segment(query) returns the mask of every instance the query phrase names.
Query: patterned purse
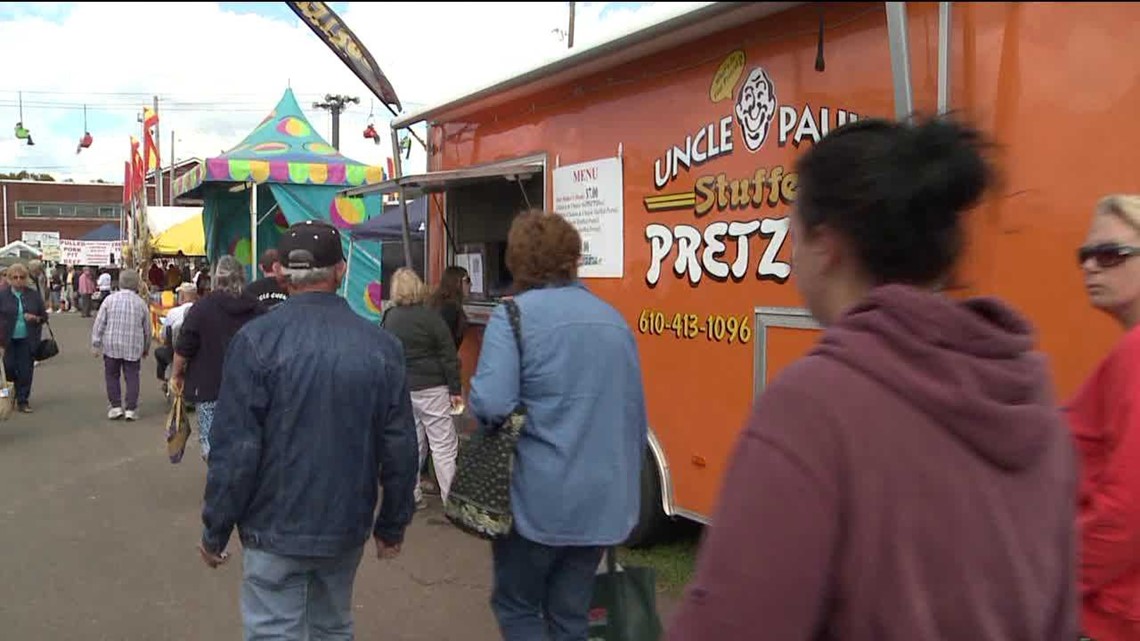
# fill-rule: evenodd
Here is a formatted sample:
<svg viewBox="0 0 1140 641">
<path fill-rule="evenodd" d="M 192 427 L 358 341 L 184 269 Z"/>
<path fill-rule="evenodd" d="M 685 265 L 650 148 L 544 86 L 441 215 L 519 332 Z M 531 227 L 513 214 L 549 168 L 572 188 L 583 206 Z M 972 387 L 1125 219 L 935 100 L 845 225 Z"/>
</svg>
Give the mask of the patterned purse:
<svg viewBox="0 0 1140 641">
<path fill-rule="evenodd" d="M 510 492 L 516 444 L 525 422 L 526 407 L 520 402 L 497 429 L 481 429 L 459 445 L 456 473 L 444 509 L 446 517 L 462 531 L 483 539 L 491 540 L 506 537 L 513 527 Z M 521 372 L 522 346 L 519 308 L 514 300 L 508 299 L 504 301 L 519 354 Z"/>
</svg>

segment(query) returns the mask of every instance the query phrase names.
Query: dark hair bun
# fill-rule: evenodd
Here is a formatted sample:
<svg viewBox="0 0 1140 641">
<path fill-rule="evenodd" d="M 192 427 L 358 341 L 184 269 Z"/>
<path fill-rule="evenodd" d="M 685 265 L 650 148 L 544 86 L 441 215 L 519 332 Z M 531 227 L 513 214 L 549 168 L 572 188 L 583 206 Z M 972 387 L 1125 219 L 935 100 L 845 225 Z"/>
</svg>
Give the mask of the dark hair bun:
<svg viewBox="0 0 1140 641">
<path fill-rule="evenodd" d="M 961 253 L 963 234 L 960 218 L 963 212 L 977 203 L 992 182 L 992 172 L 984 154 L 988 145 L 979 131 L 949 119 L 933 119 L 909 124 L 875 119 L 858 121 L 835 130 L 801 158 L 797 166 L 801 176 L 797 209 L 806 229 L 823 223 L 843 233 L 856 249 L 865 269 L 880 283 L 897 282 L 928 285 L 947 274 Z"/>
<path fill-rule="evenodd" d="M 948 120 L 930 120 L 905 130 L 907 135 L 900 136 L 901 155 L 910 159 L 902 168 L 901 177 L 911 213 L 924 216 L 932 229 L 956 226 L 962 213 L 976 204 L 989 185 L 991 173 L 983 154 L 984 143 L 980 132 Z"/>
</svg>

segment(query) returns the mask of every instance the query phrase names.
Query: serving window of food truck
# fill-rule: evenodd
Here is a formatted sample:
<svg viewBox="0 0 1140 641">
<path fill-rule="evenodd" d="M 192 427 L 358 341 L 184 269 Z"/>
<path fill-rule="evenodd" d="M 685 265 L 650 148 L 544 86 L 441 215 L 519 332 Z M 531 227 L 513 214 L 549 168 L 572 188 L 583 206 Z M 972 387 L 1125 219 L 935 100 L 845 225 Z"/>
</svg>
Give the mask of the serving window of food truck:
<svg viewBox="0 0 1140 641">
<path fill-rule="evenodd" d="M 446 248 L 445 265 L 457 265 L 466 268 L 472 280 L 471 296 L 467 306 L 469 320 L 475 323 L 485 323 L 495 303 L 509 292 L 512 281 L 505 259 L 508 230 L 514 217 L 523 210 L 545 208 L 546 155 L 537 155 L 523 158 L 454 170 L 408 175 L 374 185 L 346 191 L 347 195 L 403 192 L 405 198 L 413 198 L 423 194 L 430 195 L 429 217 L 443 215 L 443 224 L 434 229 L 442 229 Z M 422 274 L 430 283 L 436 274 Z"/>
</svg>

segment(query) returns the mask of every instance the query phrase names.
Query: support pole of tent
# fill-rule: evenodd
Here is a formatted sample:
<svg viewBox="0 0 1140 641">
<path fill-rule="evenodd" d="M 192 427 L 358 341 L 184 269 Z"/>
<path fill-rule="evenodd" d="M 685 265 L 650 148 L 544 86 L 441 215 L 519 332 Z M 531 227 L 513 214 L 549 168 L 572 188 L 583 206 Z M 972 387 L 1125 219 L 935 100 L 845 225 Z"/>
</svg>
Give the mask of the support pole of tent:
<svg viewBox="0 0 1140 641">
<path fill-rule="evenodd" d="M 910 117 L 913 112 L 913 98 L 910 71 L 908 29 L 907 25 L 906 2 L 885 2 L 893 83 L 895 114 L 898 119 L 902 120 Z"/>
<path fill-rule="evenodd" d="M 349 284 L 349 280 L 351 273 L 352 261 L 355 239 L 350 236 L 350 243 L 345 275 L 342 284 L 340 295 L 343 297 L 347 295 Z"/>
<path fill-rule="evenodd" d="M 939 3 L 939 28 L 938 51 L 938 79 L 937 110 L 940 115 L 945 114 L 949 111 L 950 77 L 950 59 L 951 17 L 951 2 L 945 1 Z"/>
<path fill-rule="evenodd" d="M 256 182 L 251 180 L 248 184 L 250 185 L 250 221 L 251 229 L 250 252 L 250 280 L 252 281 L 256 275 L 255 270 L 259 254 L 258 253 L 257 228 L 258 218 L 257 219 L 258 200 L 257 196 L 258 186 Z"/>
<path fill-rule="evenodd" d="M 402 218 L 402 238 L 405 262 L 405 267 L 413 268 L 413 264 L 409 218 L 403 185 L 399 185 L 398 194 Z M 391 138 L 394 168 L 397 179 L 403 176 L 401 156 L 399 152 L 399 146 L 398 129 L 394 127 L 391 130 Z M 426 278 L 426 273 L 420 276 Z"/>
<path fill-rule="evenodd" d="M 273 214 L 274 214 L 279 207 L 279 203 L 274 203 L 270 208 L 258 221 L 258 227 Z"/>
</svg>

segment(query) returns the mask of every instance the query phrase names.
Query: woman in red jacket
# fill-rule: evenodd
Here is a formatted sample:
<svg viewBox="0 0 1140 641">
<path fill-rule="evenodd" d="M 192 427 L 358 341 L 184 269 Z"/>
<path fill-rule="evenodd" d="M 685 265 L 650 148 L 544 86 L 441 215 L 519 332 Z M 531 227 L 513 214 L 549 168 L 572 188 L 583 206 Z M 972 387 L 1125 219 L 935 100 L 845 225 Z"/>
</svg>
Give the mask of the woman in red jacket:
<svg viewBox="0 0 1140 641">
<path fill-rule="evenodd" d="M 1068 407 L 1069 419 L 1076 436 L 1082 464 L 1080 491 L 1081 564 L 1080 577 L 1084 632 L 1098 641 L 1119 641 L 1140 639 L 1140 196 L 1107 196 L 1097 206 L 1086 242 L 1079 250 L 1079 259 L 1091 304 L 1115 317 L 1127 331 L 1124 337 L 1095 371 Z"/>
</svg>

